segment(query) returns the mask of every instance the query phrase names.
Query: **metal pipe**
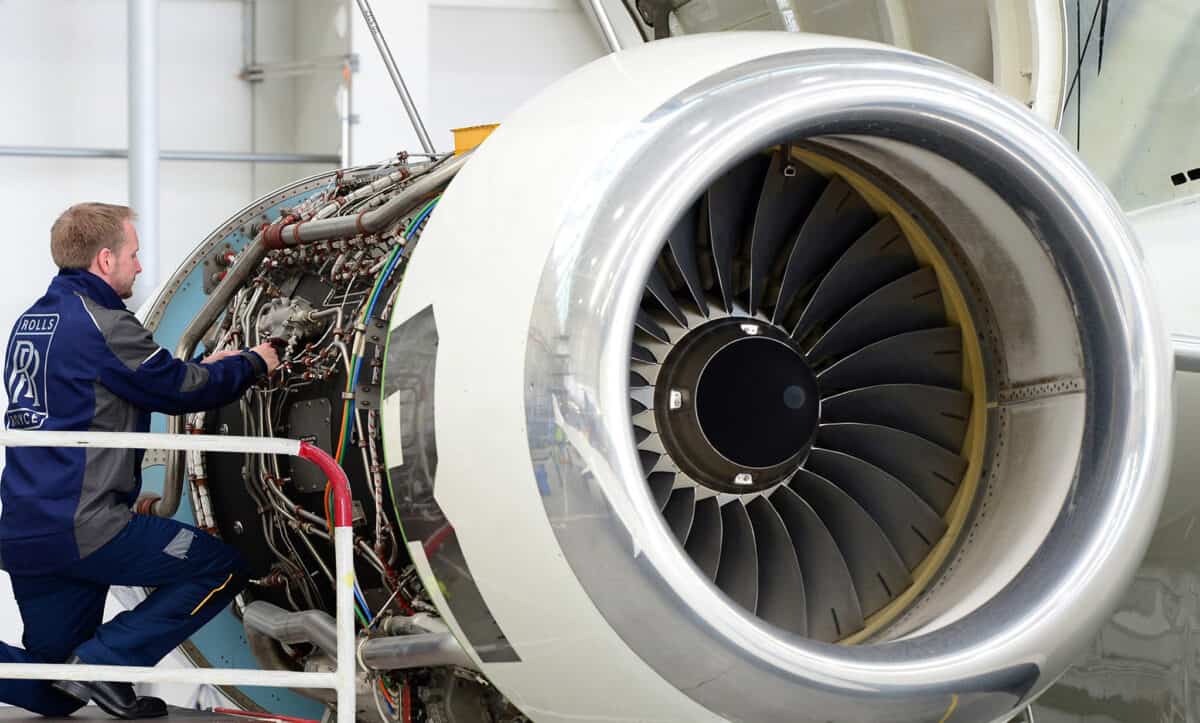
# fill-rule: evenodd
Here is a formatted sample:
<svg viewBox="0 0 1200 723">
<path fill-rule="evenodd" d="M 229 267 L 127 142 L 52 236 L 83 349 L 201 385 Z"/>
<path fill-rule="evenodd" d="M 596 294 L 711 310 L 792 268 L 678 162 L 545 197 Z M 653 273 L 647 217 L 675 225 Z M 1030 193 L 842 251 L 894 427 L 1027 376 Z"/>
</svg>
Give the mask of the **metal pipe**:
<svg viewBox="0 0 1200 723">
<path fill-rule="evenodd" d="M 128 37 L 129 189 L 130 205 L 138 215 L 137 226 L 140 238 L 139 258 L 143 271 L 139 290 L 157 289 L 159 281 L 159 112 L 158 41 L 159 27 L 158 0 L 130 0 L 127 4 Z"/>
<path fill-rule="evenodd" d="M 177 151 L 165 150 L 159 152 L 159 160 L 165 161 L 236 162 L 261 163 L 294 163 L 341 164 L 341 157 L 337 154 L 324 154 L 316 153 L 300 154 L 208 151 Z M 109 148 L 79 148 L 32 146 L 0 146 L 0 157 L 82 158 L 87 159 L 122 159 L 131 157 L 131 152 L 125 149 Z"/>
<path fill-rule="evenodd" d="M 364 641 L 359 648 L 360 659 L 367 668 L 373 670 L 392 670 L 425 667 L 455 666 L 475 669 L 476 665 L 449 632 L 421 632 L 420 633 L 374 638 Z M 267 601 L 254 601 L 246 607 L 243 614 L 243 623 L 248 632 L 256 632 L 286 644 L 310 643 L 331 656 L 336 654 L 336 632 L 334 619 L 324 612 L 316 610 L 289 612 Z"/>
<path fill-rule="evenodd" d="M 616 52 L 622 49 L 618 37 L 606 10 L 603 6 L 602 0 L 587 0 L 586 6 L 590 9 L 608 48 L 610 52 Z"/>
<path fill-rule="evenodd" d="M 247 630 L 253 630 L 281 642 L 289 644 L 311 643 L 330 656 L 337 656 L 337 633 L 335 620 L 325 612 L 318 610 L 310 610 L 299 612 L 289 612 L 269 602 L 259 600 L 251 603 L 243 611 L 243 623 Z"/>
<path fill-rule="evenodd" d="M 1184 334 L 1172 334 L 1171 339 L 1174 350 L 1175 365 L 1176 371 L 1195 373 L 1200 372 L 1200 336 L 1196 336 Z"/>
<path fill-rule="evenodd" d="M 203 334 L 225 310 L 234 293 L 247 281 L 266 255 L 268 249 L 260 240 L 256 240 L 242 252 L 182 334 L 175 350 L 175 357 L 189 359 Z M 163 517 L 172 517 L 178 509 L 181 497 L 183 477 L 183 455 L 178 452 L 169 452 L 166 456 L 163 490 L 161 498 L 150 504 L 148 513 Z M 184 430 L 184 416 L 174 415 L 167 418 L 167 431 L 171 434 L 181 434 Z"/>
<path fill-rule="evenodd" d="M 391 670 L 453 666 L 476 669 L 476 664 L 462 648 L 451 633 L 422 633 L 420 634 L 373 638 L 366 641 L 360 647 L 360 660 L 368 670 Z"/>
<path fill-rule="evenodd" d="M 256 241 L 261 239 L 268 248 L 278 248 L 317 241 L 375 233 L 383 230 L 393 223 L 412 207 L 414 203 L 448 183 L 459 171 L 469 158 L 471 154 L 464 154 L 449 159 L 418 177 L 378 208 L 351 216 L 343 216 L 300 222 L 277 223 L 270 226 L 261 233 Z"/>
<path fill-rule="evenodd" d="M 431 154 L 436 152 L 404 81 L 395 63 L 394 59 L 371 8 L 368 0 L 356 0 L 368 29 L 376 44 L 386 68 L 394 84 L 424 151 Z"/>
</svg>

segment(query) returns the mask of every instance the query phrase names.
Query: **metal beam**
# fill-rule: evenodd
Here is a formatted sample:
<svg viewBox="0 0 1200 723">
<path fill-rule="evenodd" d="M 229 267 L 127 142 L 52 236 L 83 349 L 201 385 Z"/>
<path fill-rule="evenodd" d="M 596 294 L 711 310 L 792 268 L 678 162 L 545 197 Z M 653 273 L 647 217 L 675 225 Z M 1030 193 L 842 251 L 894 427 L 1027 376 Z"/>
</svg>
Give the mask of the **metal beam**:
<svg viewBox="0 0 1200 723">
<path fill-rule="evenodd" d="M 335 70 L 340 71 L 348 65 L 353 73 L 358 71 L 358 57 L 355 53 L 341 55 L 321 57 L 306 60 L 271 62 L 273 63 L 251 63 L 246 65 L 239 74 L 240 79 L 255 82 L 262 81 L 269 77 L 289 77 L 312 74 L 316 72 Z"/>
<path fill-rule="evenodd" d="M 374 39 L 383 61 L 403 104 L 424 151 L 432 155 L 436 152 L 406 85 L 395 63 L 393 56 L 383 35 L 368 0 L 356 0 L 369 31 Z"/>
<path fill-rule="evenodd" d="M 166 151 L 159 151 L 159 160 L 165 161 L 243 162 L 256 163 L 305 163 L 338 165 L 341 161 L 339 154 L 322 154 L 314 153 L 306 154 L 194 151 Z M 82 148 L 27 146 L 0 146 L 0 157 L 80 158 L 87 159 L 122 159 L 130 157 L 130 151 L 124 149 L 106 148 Z"/>
<path fill-rule="evenodd" d="M 586 0 L 586 6 L 590 11 L 610 52 L 616 52 L 622 49 L 620 41 L 613 26 L 611 19 L 601 0 Z"/>
<path fill-rule="evenodd" d="M 130 205 L 139 217 L 136 223 L 141 243 L 139 257 L 143 272 L 135 304 L 158 286 L 159 278 L 159 103 L 158 45 L 159 25 L 158 0 L 127 0 L 128 42 L 128 81 L 129 193 Z"/>
</svg>

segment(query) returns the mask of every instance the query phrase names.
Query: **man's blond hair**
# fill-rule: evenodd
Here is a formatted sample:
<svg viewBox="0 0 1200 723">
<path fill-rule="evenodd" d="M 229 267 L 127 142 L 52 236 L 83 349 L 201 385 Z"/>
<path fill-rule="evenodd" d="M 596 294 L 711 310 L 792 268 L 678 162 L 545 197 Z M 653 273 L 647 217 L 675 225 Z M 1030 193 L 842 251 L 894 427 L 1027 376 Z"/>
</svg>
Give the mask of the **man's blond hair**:
<svg viewBox="0 0 1200 723">
<path fill-rule="evenodd" d="M 129 207 L 125 206 L 94 202 L 73 205 L 60 215 L 51 227 L 51 251 L 53 260 L 59 268 L 87 269 L 99 252 L 105 247 L 115 251 L 125 242 L 124 222 L 134 220 L 135 214 Z"/>
</svg>

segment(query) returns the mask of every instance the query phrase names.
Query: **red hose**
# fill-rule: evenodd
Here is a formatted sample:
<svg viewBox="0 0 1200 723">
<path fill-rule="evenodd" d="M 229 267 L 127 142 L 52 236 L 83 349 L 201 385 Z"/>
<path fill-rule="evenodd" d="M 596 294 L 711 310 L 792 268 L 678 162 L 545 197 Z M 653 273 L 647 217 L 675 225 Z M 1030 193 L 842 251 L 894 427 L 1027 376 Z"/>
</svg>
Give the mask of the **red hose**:
<svg viewBox="0 0 1200 723">
<path fill-rule="evenodd" d="M 334 499 L 333 522 L 335 527 L 352 527 L 352 511 L 351 494 L 348 479 L 343 469 L 336 462 L 333 457 L 311 443 L 300 441 L 299 456 L 317 465 L 329 480 Z"/>
</svg>

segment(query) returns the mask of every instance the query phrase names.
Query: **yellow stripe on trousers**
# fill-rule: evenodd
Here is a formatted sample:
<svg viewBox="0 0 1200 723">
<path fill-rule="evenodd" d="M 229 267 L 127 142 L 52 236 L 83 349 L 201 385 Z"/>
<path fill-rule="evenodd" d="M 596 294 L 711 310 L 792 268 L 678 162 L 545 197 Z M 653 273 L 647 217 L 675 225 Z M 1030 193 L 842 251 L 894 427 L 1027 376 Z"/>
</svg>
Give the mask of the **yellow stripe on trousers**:
<svg viewBox="0 0 1200 723">
<path fill-rule="evenodd" d="M 190 615 L 195 615 L 212 597 L 225 588 L 232 579 L 233 575 L 231 573 L 222 584 L 211 591 L 205 597 L 191 612 Z"/>
</svg>

